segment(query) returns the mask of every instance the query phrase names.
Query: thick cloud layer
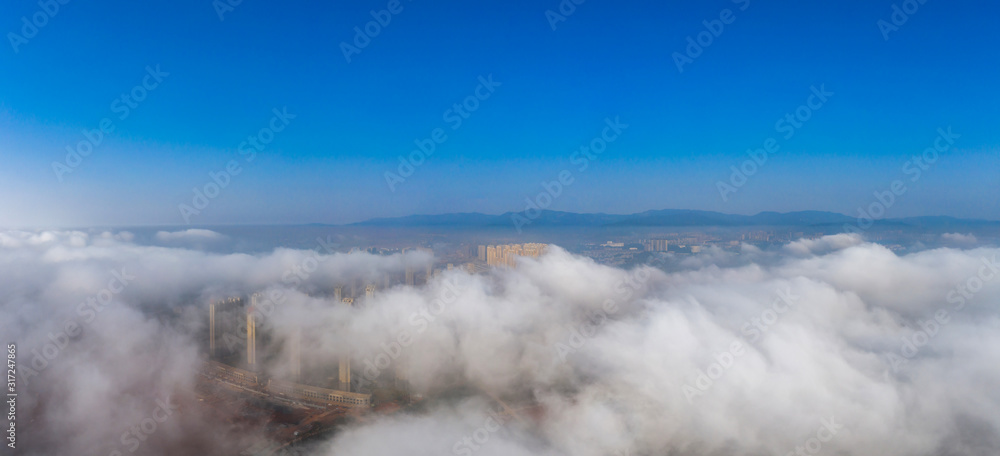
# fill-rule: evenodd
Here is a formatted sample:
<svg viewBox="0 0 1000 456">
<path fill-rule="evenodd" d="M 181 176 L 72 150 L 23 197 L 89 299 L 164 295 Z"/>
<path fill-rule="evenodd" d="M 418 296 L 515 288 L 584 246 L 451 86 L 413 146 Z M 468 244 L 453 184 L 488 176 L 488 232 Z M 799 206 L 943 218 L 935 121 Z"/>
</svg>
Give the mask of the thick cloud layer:
<svg viewBox="0 0 1000 456">
<path fill-rule="evenodd" d="M 154 414 L 164 401 L 180 405 L 140 446 L 142 454 L 178 454 L 195 449 L 209 453 L 242 436 L 216 426 L 193 405 L 185 407 L 200 363 L 207 302 L 227 295 L 263 291 L 269 309 L 260 325 L 273 337 L 275 350 L 264 368 L 279 376 L 288 371 L 287 339 L 301 336 L 303 366 L 322 365 L 350 352 L 358 375 L 367 377 L 404 367 L 413 391 L 428 398 L 420 409 L 392 415 L 374 415 L 350 425 L 314 451 L 318 454 L 571 454 L 770 455 L 775 454 L 996 455 L 1000 451 L 1000 341 L 998 248 L 932 249 L 903 256 L 849 234 L 800 241 L 766 252 L 747 245 L 739 255 L 716 249 L 691 257 L 661 256 L 655 265 L 628 270 L 606 267 L 556 248 L 537 260 L 523 259 L 518 268 L 478 276 L 450 270 L 419 287 L 394 286 L 353 309 L 332 302 L 335 284 L 376 282 L 409 266 L 421 270 L 432 260 L 421 252 L 387 257 L 327 252 L 328 241 L 318 240 L 316 251 L 278 249 L 266 255 L 216 254 L 197 250 L 135 245 L 128 233 L 0 232 L 0 334 L 18 344 L 20 366 L 27 368 L 47 344 L 64 346 L 28 379 L 19 403 L 18 445 L 30 454 L 130 453 L 121 434 Z"/>
</svg>

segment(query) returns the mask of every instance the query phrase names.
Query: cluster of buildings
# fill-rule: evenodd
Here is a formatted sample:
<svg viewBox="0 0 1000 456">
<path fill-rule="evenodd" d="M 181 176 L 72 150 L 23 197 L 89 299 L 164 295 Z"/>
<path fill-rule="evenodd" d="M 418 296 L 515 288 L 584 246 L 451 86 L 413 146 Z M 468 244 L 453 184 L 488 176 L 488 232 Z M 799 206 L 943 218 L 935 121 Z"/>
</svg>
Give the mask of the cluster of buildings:
<svg viewBox="0 0 1000 456">
<path fill-rule="evenodd" d="M 536 258 L 543 254 L 548 244 L 532 243 L 526 243 L 524 244 L 490 245 L 478 245 L 478 260 L 486 262 L 487 265 L 492 266 L 515 268 L 517 263 L 517 257 L 531 257 Z"/>
<path fill-rule="evenodd" d="M 267 327 L 265 319 L 276 305 L 259 293 L 234 297 L 208 303 L 208 337 L 209 359 L 202 373 L 215 380 L 276 398 L 320 405 L 335 405 L 353 407 L 366 407 L 372 404 L 372 392 L 379 388 L 406 389 L 405 360 L 398 360 L 385 373 L 372 383 L 352 375 L 352 371 L 362 367 L 347 354 L 317 365 L 315 359 L 309 365 L 303 363 L 303 333 L 298 331 L 279 339 Z M 418 268 L 408 267 L 396 274 L 383 276 L 373 282 L 356 279 L 348 280 L 330 290 L 334 302 L 347 307 L 366 306 L 374 299 L 377 292 L 396 284 L 415 286 L 426 283 L 439 273 L 456 267 L 449 262 L 446 268 L 434 269 L 432 265 Z M 524 243 L 524 244 L 478 245 L 478 261 L 466 263 L 463 267 L 470 273 L 480 273 L 492 267 L 515 268 L 519 257 L 540 257 L 545 251 L 548 244 Z M 371 254 L 402 253 L 406 251 L 386 251 L 382 249 L 365 249 Z M 272 367 L 281 366 L 279 375 L 274 375 L 263 366 Z"/>
<path fill-rule="evenodd" d="M 586 243 L 574 252 L 589 257 L 601 264 L 624 267 L 640 263 L 646 258 L 642 254 L 646 252 L 669 252 L 683 255 L 700 253 L 706 245 L 714 242 L 705 236 L 689 235 L 682 236 L 674 233 L 661 237 L 641 239 L 617 240 L 609 240 L 603 243 Z"/>
<path fill-rule="evenodd" d="M 302 357 L 303 334 L 298 329 L 282 340 L 278 340 L 266 327 L 264 318 L 274 309 L 274 302 L 265 299 L 260 292 L 247 296 L 236 296 L 208 303 L 208 336 L 209 362 L 202 372 L 212 379 L 277 398 L 321 405 L 334 405 L 352 407 L 366 407 L 371 405 L 371 394 L 359 392 L 360 388 L 370 391 L 385 385 L 405 389 L 406 381 L 403 360 L 398 360 L 385 376 L 369 383 L 365 389 L 360 384 L 371 380 L 352 376 L 352 368 L 356 363 L 349 354 L 315 365 L 304 365 Z M 347 307 L 364 306 L 374 299 L 379 286 L 373 282 L 362 285 L 355 279 L 350 285 L 333 287 L 333 301 Z M 420 271 L 408 268 L 395 281 L 402 279 L 409 285 L 426 282 L 432 276 L 432 270 Z M 273 377 L 261 367 L 264 363 L 269 366 L 282 365 L 280 377 Z M 383 287 L 390 287 L 390 278 L 385 277 Z M 357 294 L 363 289 L 363 297 Z"/>
<path fill-rule="evenodd" d="M 645 261 L 642 252 L 668 252 L 679 255 L 698 254 L 710 247 L 717 247 L 725 250 L 738 251 L 743 242 L 761 247 L 785 243 L 800 238 L 819 238 L 823 233 L 806 233 L 797 231 L 735 230 L 734 231 L 706 232 L 693 231 L 682 233 L 649 233 L 641 238 L 637 236 L 597 243 L 583 243 L 575 252 L 589 257 L 600 263 L 615 266 L 627 266 Z"/>
</svg>

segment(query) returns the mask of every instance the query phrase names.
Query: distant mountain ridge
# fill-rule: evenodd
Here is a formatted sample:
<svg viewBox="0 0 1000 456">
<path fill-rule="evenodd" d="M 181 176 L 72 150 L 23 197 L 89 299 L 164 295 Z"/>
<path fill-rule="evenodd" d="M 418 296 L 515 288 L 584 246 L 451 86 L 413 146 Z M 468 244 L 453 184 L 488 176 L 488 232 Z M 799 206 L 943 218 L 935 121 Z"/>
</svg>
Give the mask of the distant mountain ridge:
<svg viewBox="0 0 1000 456">
<path fill-rule="evenodd" d="M 670 226 L 677 227 L 716 226 L 729 227 L 752 226 L 812 226 L 858 224 L 858 218 L 837 213 L 821 211 L 801 211 L 784 213 L 774 212 L 763 212 L 753 215 L 728 214 L 719 212 L 694 210 L 664 209 L 631 214 L 579 213 L 545 210 L 538 212 L 536 217 L 529 217 L 523 212 L 494 215 L 478 213 L 454 213 L 435 215 L 414 215 L 390 218 L 377 218 L 352 224 L 352 226 L 395 227 L 423 227 L 444 226 L 467 227 L 493 227 L 512 225 L 515 217 L 524 217 L 534 227 L 630 227 Z M 938 228 L 975 226 L 979 227 L 1000 226 L 1000 221 L 965 219 L 941 216 L 929 216 L 889 219 L 882 219 L 875 222 L 878 226 L 890 226 L 895 225 L 913 227 Z"/>
</svg>

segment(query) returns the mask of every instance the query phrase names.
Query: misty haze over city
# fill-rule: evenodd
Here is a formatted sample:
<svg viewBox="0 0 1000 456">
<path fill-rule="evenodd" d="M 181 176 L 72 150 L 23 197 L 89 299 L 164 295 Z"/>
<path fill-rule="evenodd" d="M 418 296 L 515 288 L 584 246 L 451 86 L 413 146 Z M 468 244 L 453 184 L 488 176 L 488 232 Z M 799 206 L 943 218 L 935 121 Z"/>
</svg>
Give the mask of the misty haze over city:
<svg viewBox="0 0 1000 456">
<path fill-rule="evenodd" d="M 1000 450 L 1000 118 L 998 6 L 992 2 L 912 0 L 783 3 L 731 0 L 697 3 L 587 0 L 451 2 L 376 0 L 348 4 L 197 0 L 139 2 L 32 0 L 8 4 L 0 90 L 0 331 L 7 353 L 3 455 L 340 455 L 995 456 Z"/>
</svg>

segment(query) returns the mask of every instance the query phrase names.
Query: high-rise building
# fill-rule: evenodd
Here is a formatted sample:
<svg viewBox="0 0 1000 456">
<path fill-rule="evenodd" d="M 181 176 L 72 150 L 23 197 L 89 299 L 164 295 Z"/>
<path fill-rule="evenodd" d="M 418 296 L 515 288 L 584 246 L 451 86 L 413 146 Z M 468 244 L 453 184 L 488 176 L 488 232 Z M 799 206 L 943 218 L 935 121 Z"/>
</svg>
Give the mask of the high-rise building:
<svg viewBox="0 0 1000 456">
<path fill-rule="evenodd" d="M 247 317 L 246 328 L 247 362 L 251 369 L 251 370 L 256 367 L 256 333 L 255 314 L 258 303 L 259 293 L 255 293 L 251 295 L 251 303 L 247 308 L 246 319 Z"/>
<path fill-rule="evenodd" d="M 349 355 L 343 355 L 340 360 L 338 367 L 339 389 L 343 391 L 351 391 L 351 359 Z"/>
<path fill-rule="evenodd" d="M 488 265 L 512 268 L 516 267 L 516 257 L 539 257 L 545 250 L 548 244 L 529 243 L 524 244 L 517 244 L 490 246 L 486 246 L 486 260 Z"/>
<path fill-rule="evenodd" d="M 485 262 L 487 259 L 487 246 L 485 245 L 479 245 L 478 248 L 478 259 Z"/>
<path fill-rule="evenodd" d="M 344 355 L 339 359 L 338 371 L 339 389 L 343 391 L 350 391 L 351 379 L 351 357 L 348 355 Z M 341 301 L 348 306 L 353 306 L 353 298 L 348 297 Z"/>
<path fill-rule="evenodd" d="M 246 357 L 241 351 L 243 346 L 232 339 L 239 338 L 245 338 L 245 325 L 248 310 L 244 306 L 247 301 L 241 297 L 230 297 L 209 303 L 209 351 L 212 358 L 219 356 L 225 357 L 234 356 Z M 241 345 L 237 351 L 233 351 L 235 345 Z M 220 346 L 219 341 L 224 342 Z"/>
<path fill-rule="evenodd" d="M 295 329 L 292 334 L 290 342 L 291 346 L 290 348 L 291 368 L 291 375 L 293 379 L 298 380 L 301 376 L 301 339 L 302 335 L 300 329 Z"/>
<path fill-rule="evenodd" d="M 210 336 L 209 334 L 210 342 L 210 354 L 213 358 L 216 354 L 215 343 L 215 324 L 216 302 L 211 302 L 209 308 L 210 317 L 209 328 Z"/>
<path fill-rule="evenodd" d="M 665 239 L 653 239 L 651 240 L 646 240 L 642 242 L 643 246 L 646 251 L 655 252 L 663 252 L 668 251 L 668 247 L 669 241 Z"/>
</svg>

